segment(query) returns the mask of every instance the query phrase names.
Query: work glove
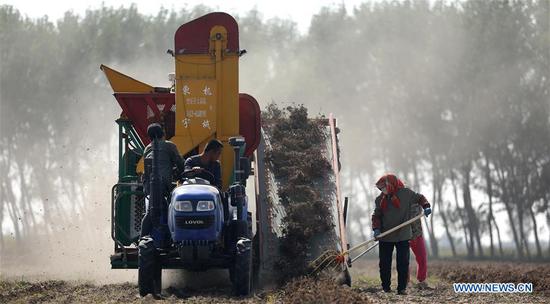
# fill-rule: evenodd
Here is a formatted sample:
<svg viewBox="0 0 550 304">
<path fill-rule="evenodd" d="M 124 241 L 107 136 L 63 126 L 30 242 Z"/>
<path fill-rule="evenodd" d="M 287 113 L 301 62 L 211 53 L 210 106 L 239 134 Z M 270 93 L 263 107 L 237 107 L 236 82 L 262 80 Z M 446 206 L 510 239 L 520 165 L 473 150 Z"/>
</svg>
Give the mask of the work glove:
<svg viewBox="0 0 550 304">
<path fill-rule="evenodd" d="M 381 233 L 380 229 L 377 228 L 373 230 L 373 234 L 374 238 L 377 238 Z"/>
<path fill-rule="evenodd" d="M 427 218 L 432 212 L 432 211 L 430 207 L 426 208 L 424 210 L 424 214 Z"/>
</svg>

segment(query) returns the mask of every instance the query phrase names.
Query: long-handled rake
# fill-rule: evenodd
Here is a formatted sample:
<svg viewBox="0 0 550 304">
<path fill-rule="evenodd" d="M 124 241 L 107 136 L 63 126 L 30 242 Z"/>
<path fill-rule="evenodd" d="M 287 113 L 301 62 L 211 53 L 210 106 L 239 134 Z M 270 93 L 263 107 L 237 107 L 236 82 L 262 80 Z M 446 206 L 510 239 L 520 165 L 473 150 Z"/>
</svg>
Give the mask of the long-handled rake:
<svg viewBox="0 0 550 304">
<path fill-rule="evenodd" d="M 363 248 L 372 243 L 376 242 L 351 260 L 353 262 L 377 246 L 379 239 L 396 231 L 420 219 L 424 216 L 423 211 L 421 213 L 405 222 L 381 234 L 375 238 L 370 239 L 340 253 L 335 250 L 328 250 L 324 252 L 316 259 L 309 264 L 310 269 L 312 269 L 311 274 L 316 275 L 326 270 L 337 270 L 338 267 L 345 262 L 347 256 L 361 248 Z"/>
</svg>

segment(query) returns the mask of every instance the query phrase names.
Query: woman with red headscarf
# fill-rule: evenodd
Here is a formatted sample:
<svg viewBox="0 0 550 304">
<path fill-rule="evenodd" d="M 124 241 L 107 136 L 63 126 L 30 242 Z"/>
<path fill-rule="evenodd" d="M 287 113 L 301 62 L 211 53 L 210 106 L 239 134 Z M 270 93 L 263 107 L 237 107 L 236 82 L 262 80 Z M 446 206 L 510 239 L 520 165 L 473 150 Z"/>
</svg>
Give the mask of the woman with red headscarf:
<svg viewBox="0 0 550 304">
<path fill-rule="evenodd" d="M 375 239 L 382 233 L 389 230 L 410 219 L 413 208 L 418 204 L 424 209 L 424 213 L 427 217 L 431 212 L 431 208 L 425 197 L 421 194 L 415 192 L 404 186 L 402 181 L 392 174 L 388 174 L 381 177 L 376 184 L 381 193 L 375 200 L 375 208 L 372 218 L 372 226 Z M 391 265 L 394 246 L 397 252 L 396 258 L 398 277 L 398 284 L 397 288 L 398 294 L 406 294 L 406 290 L 408 278 L 409 258 L 409 241 L 412 237 L 412 232 L 411 225 L 408 225 L 379 239 L 379 260 L 380 276 L 383 290 L 386 292 L 391 292 Z"/>
</svg>

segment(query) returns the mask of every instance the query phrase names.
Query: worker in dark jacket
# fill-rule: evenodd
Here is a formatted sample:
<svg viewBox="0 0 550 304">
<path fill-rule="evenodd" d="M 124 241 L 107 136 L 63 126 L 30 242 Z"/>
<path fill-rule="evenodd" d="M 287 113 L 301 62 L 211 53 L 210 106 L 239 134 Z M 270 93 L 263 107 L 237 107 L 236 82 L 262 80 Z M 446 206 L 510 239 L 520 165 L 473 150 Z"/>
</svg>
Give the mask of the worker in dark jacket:
<svg viewBox="0 0 550 304">
<path fill-rule="evenodd" d="M 160 182 L 163 196 L 168 196 L 172 187 L 174 172 L 174 168 L 176 169 L 176 173 L 183 172 L 184 168 L 184 163 L 182 158 L 178 151 L 177 146 L 172 142 L 165 140 L 165 135 L 161 125 L 157 123 L 154 123 L 148 126 L 147 132 L 151 142 L 144 150 L 145 166 L 146 168 L 144 176 L 144 191 L 146 195 L 150 195 L 150 182 L 151 166 L 153 155 L 153 148 L 152 146 L 154 138 L 159 138 L 159 153 L 158 158 Z M 149 200 L 146 200 L 146 213 L 142 221 L 141 236 L 150 235 L 152 227 L 150 216 L 150 207 Z"/>
<path fill-rule="evenodd" d="M 202 153 L 188 158 L 185 162 L 185 170 L 186 172 L 191 170 L 195 172 L 195 176 L 208 180 L 213 185 L 220 189 L 222 188 L 221 172 L 221 168 L 219 160 L 223 149 L 223 145 L 218 139 L 211 139 L 206 145 Z"/>
<path fill-rule="evenodd" d="M 372 218 L 372 225 L 374 237 L 377 238 L 382 233 L 389 230 L 410 219 L 411 209 L 416 203 L 424 209 L 424 213 L 427 217 L 431 212 L 430 206 L 424 196 L 415 192 L 408 188 L 393 174 L 387 174 L 379 179 L 375 186 L 382 192 L 375 200 L 375 208 Z M 411 225 L 408 225 L 379 239 L 379 264 L 382 287 L 385 292 L 391 292 L 391 265 L 394 246 L 397 251 L 397 255 L 396 259 L 398 276 L 398 284 L 397 288 L 398 294 L 406 294 L 406 290 L 408 278 L 409 256 L 409 241 L 412 237 Z"/>
<path fill-rule="evenodd" d="M 159 161 L 159 173 L 164 193 L 170 190 L 172 185 L 174 174 L 174 168 L 176 168 L 176 175 L 184 171 L 184 162 L 175 144 L 165 139 L 165 135 L 161 125 L 157 123 L 153 123 L 148 127 L 147 131 L 151 141 L 144 149 L 144 156 L 146 164 L 151 162 L 153 155 L 153 138 L 159 138 L 159 153 L 158 157 Z M 150 176 L 149 170 L 146 170 L 144 187 L 146 188 L 146 193 L 149 193 L 149 181 Z"/>
</svg>

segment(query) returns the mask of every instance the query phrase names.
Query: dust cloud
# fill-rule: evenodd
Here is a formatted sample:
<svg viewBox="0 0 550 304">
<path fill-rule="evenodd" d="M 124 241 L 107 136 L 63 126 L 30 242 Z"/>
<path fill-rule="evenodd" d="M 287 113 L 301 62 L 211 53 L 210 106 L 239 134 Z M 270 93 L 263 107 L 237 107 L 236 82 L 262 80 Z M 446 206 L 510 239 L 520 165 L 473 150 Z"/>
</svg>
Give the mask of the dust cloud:
<svg viewBox="0 0 550 304">
<path fill-rule="evenodd" d="M 344 194 L 350 197 L 350 239 L 362 241 L 369 232 L 369 213 L 375 194 L 374 181 L 381 172 L 393 171 L 429 198 L 434 210 L 429 238 L 431 256 L 533 258 L 547 257 L 550 174 L 548 83 L 550 79 L 548 40 L 548 1 L 514 2 L 472 1 L 416 1 L 364 3 L 352 12 L 341 9 L 322 9 L 313 17 L 310 30 L 301 36 L 292 20 L 276 19 L 264 20 L 256 10 L 238 17 L 241 47 L 249 52 L 240 59 L 240 91 L 253 94 L 263 107 L 273 101 L 283 105 L 304 104 L 312 115 L 334 113 L 342 130 L 340 138 Z M 179 25 L 209 11 L 205 6 L 178 11 L 160 10 L 157 16 L 143 16 L 134 8 L 103 8 L 78 16 L 68 13 L 59 21 L 25 19 L 15 8 L 0 5 L 0 173 L 0 274 L 2 278 L 27 279 L 60 278 L 101 283 L 135 281 L 136 270 L 110 270 L 109 256 L 114 249 L 110 234 L 110 189 L 117 177 L 117 119 L 121 111 L 99 67 L 101 63 L 156 86 L 168 86 L 167 74 L 174 70 L 173 60 L 165 51 L 173 46 L 173 34 Z"/>
</svg>

